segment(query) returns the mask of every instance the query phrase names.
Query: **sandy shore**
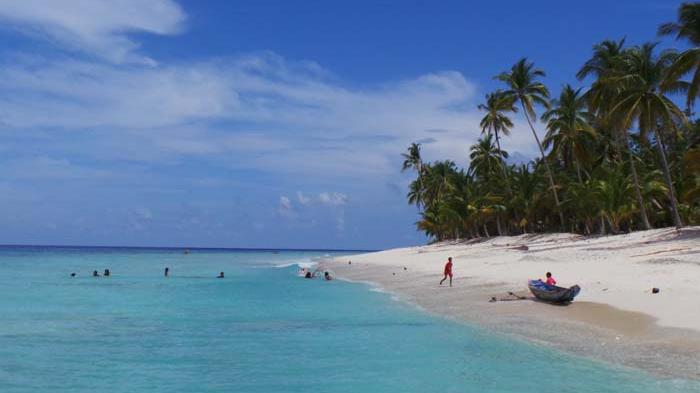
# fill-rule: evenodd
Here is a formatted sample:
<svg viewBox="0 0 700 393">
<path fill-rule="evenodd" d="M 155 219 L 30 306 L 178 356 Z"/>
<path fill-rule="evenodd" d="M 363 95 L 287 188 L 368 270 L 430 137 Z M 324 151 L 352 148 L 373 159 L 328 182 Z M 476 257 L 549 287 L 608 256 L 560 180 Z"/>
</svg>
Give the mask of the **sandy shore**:
<svg viewBox="0 0 700 393">
<path fill-rule="evenodd" d="M 336 259 L 329 263 L 333 271 L 341 278 L 372 283 L 433 313 L 479 325 L 493 331 L 552 346 L 568 352 L 641 369 L 664 376 L 700 379 L 700 226 L 681 230 L 665 229 L 640 232 L 624 235 L 588 238 L 571 234 L 527 235 L 476 240 L 390 250 Z M 534 301 L 526 287 L 527 279 L 542 277 L 546 271 L 551 271 L 561 286 L 579 284 L 583 290 L 575 302 L 567 306 L 557 306 Z M 455 278 L 452 288 L 438 285 L 447 256 L 453 257 Z M 526 300 L 488 302 L 491 297 L 507 300 L 509 291 L 526 296 Z M 652 287 L 660 287 L 660 294 L 651 294 Z"/>
</svg>

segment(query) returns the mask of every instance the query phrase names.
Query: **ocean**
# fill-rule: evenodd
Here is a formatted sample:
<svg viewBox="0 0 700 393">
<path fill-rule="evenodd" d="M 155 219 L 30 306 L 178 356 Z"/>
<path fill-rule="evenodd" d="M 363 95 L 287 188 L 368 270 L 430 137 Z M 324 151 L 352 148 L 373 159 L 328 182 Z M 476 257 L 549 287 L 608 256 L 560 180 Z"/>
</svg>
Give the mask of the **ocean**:
<svg viewBox="0 0 700 393">
<path fill-rule="evenodd" d="M 362 284 L 340 281 L 308 280 L 297 277 L 297 263 L 311 264 L 321 257 L 352 254 L 352 252 L 194 249 L 188 254 L 178 249 L 44 247 L 0 247 L 0 392 L 379 392 L 486 392 L 521 393 L 549 391 L 584 392 L 699 392 L 698 382 L 659 378 L 494 335 L 477 328 L 432 316 Z M 109 268 L 111 277 L 91 277 L 91 271 Z M 164 267 L 170 267 L 170 278 L 164 278 Z M 223 270 L 225 279 L 214 278 Z"/>
</svg>

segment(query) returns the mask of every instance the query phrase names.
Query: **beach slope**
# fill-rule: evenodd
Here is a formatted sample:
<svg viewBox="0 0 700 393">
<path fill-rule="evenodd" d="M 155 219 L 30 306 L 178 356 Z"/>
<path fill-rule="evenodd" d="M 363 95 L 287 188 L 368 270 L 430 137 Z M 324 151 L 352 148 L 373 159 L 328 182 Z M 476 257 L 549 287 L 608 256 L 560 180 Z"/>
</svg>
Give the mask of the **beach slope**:
<svg viewBox="0 0 700 393">
<path fill-rule="evenodd" d="M 332 269 L 342 278 L 371 283 L 433 313 L 480 325 L 491 330 L 550 345 L 570 352 L 630 366 L 665 375 L 700 378 L 700 236 L 700 226 L 681 229 L 661 229 L 614 236 L 587 237 L 571 234 L 538 234 L 447 242 L 425 246 L 396 249 L 332 260 Z M 527 279 L 542 278 L 550 270 L 561 286 L 579 285 L 582 289 L 575 302 L 567 306 L 557 306 L 535 301 L 527 289 Z M 454 287 L 438 286 L 447 257 L 454 258 Z M 518 301 L 509 291 L 527 299 Z M 651 293 L 654 287 L 661 289 L 658 294 Z"/>
</svg>

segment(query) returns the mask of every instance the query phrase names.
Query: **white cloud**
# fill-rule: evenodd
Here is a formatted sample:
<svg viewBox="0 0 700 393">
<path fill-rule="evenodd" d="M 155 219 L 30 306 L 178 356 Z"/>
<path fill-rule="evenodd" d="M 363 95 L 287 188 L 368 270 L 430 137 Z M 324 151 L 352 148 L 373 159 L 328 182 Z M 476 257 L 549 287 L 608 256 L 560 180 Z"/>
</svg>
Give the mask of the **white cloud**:
<svg viewBox="0 0 700 393">
<path fill-rule="evenodd" d="M 0 19 L 27 34 L 45 38 L 66 48 L 92 54 L 116 63 L 135 62 L 154 65 L 153 59 L 133 53 L 140 45 L 126 35 L 132 32 L 144 32 L 165 35 L 178 33 L 182 28 L 186 16 L 177 4 L 170 0 L 46 0 L 0 0 Z"/>
<path fill-rule="evenodd" d="M 56 180 L 79 180 L 96 179 L 98 180 L 115 176 L 108 171 L 94 168 L 89 166 L 77 165 L 66 159 L 58 159 L 42 156 L 13 160 L 4 163 L 0 168 L 0 176 L 5 179 Z"/>
<path fill-rule="evenodd" d="M 305 205 L 311 203 L 311 198 L 304 195 L 301 191 L 297 191 L 297 198 L 300 204 Z"/>
<path fill-rule="evenodd" d="M 465 166 L 468 146 L 480 135 L 474 85 L 457 71 L 441 71 L 401 80 L 357 87 L 344 82 L 314 62 L 289 60 L 270 52 L 199 61 L 149 65 L 133 61 L 135 43 L 124 34 L 135 30 L 170 35 L 180 31 L 185 15 L 173 1 L 126 1 L 106 2 L 73 0 L 59 3 L 34 0 L 19 2 L 0 0 L 0 18 L 62 43 L 77 42 L 81 50 L 93 51 L 109 61 L 76 57 L 19 55 L 0 59 L 0 131 L 9 130 L 13 133 L 3 141 L 10 144 L 14 134 L 38 135 L 45 157 L 82 157 L 102 160 L 170 163 L 195 156 L 211 164 L 239 170 L 252 170 L 333 183 L 340 181 L 358 182 L 374 179 L 385 184 L 399 174 L 401 152 L 413 141 L 423 141 L 424 160 L 451 159 Z M 505 149 L 533 156 L 535 152 L 530 133 L 517 122 L 512 137 L 501 140 Z M 303 195 L 296 195 L 300 206 L 311 202 Z"/>
<path fill-rule="evenodd" d="M 479 134 L 478 122 L 481 115 L 474 110 L 474 87 L 457 72 L 440 72 L 407 80 L 358 89 L 345 86 L 307 62 L 289 62 L 273 54 L 265 53 L 212 61 L 152 67 L 114 65 L 71 60 L 59 60 L 25 57 L 0 64 L 0 89 L 7 93 L 0 97 L 0 118 L 6 128 L 25 132 L 50 129 L 57 139 L 63 131 L 90 130 L 95 139 L 89 149 L 84 140 L 76 149 L 89 150 L 102 157 L 110 157 L 148 161 L 169 160 L 181 155 L 199 155 L 229 157 L 228 164 L 238 167 L 307 176 L 355 178 L 396 175 L 402 151 L 410 142 L 433 137 L 435 141 L 423 146 L 426 159 L 451 159 L 466 163 L 466 148 Z M 516 147 L 533 145 L 526 134 L 515 129 L 513 139 L 504 138 L 503 145 L 517 141 Z"/>
<path fill-rule="evenodd" d="M 325 205 L 336 206 L 342 206 L 347 204 L 348 198 L 346 194 L 335 192 L 331 193 L 327 192 L 319 193 L 319 202 Z"/>
<path fill-rule="evenodd" d="M 293 208 L 292 203 L 289 197 L 285 196 L 280 196 L 278 205 L 277 210 L 278 215 L 284 218 L 290 219 L 295 217 L 296 215 Z"/>
</svg>

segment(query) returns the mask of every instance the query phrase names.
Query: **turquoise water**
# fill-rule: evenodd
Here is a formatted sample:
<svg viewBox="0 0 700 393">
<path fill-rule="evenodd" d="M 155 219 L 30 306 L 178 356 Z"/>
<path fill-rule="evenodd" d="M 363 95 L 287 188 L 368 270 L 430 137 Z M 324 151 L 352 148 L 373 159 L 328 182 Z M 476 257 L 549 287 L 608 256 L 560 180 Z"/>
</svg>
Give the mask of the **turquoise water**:
<svg viewBox="0 0 700 393">
<path fill-rule="evenodd" d="M 361 285 L 337 281 L 305 280 L 295 276 L 296 267 L 273 267 L 308 260 L 327 252 L 214 251 L 194 250 L 188 256 L 177 250 L 14 248 L 0 248 L 0 392 L 403 392 L 539 392 L 559 389 L 570 392 L 699 392 L 700 384 L 678 380 L 659 380 L 642 373 L 618 369 L 546 349 L 493 336 L 472 328 L 433 317 Z M 110 269 L 113 277 L 90 278 L 90 271 Z M 172 277 L 163 278 L 163 267 L 170 266 Z M 222 269 L 227 275 L 223 280 L 213 278 Z"/>
</svg>

